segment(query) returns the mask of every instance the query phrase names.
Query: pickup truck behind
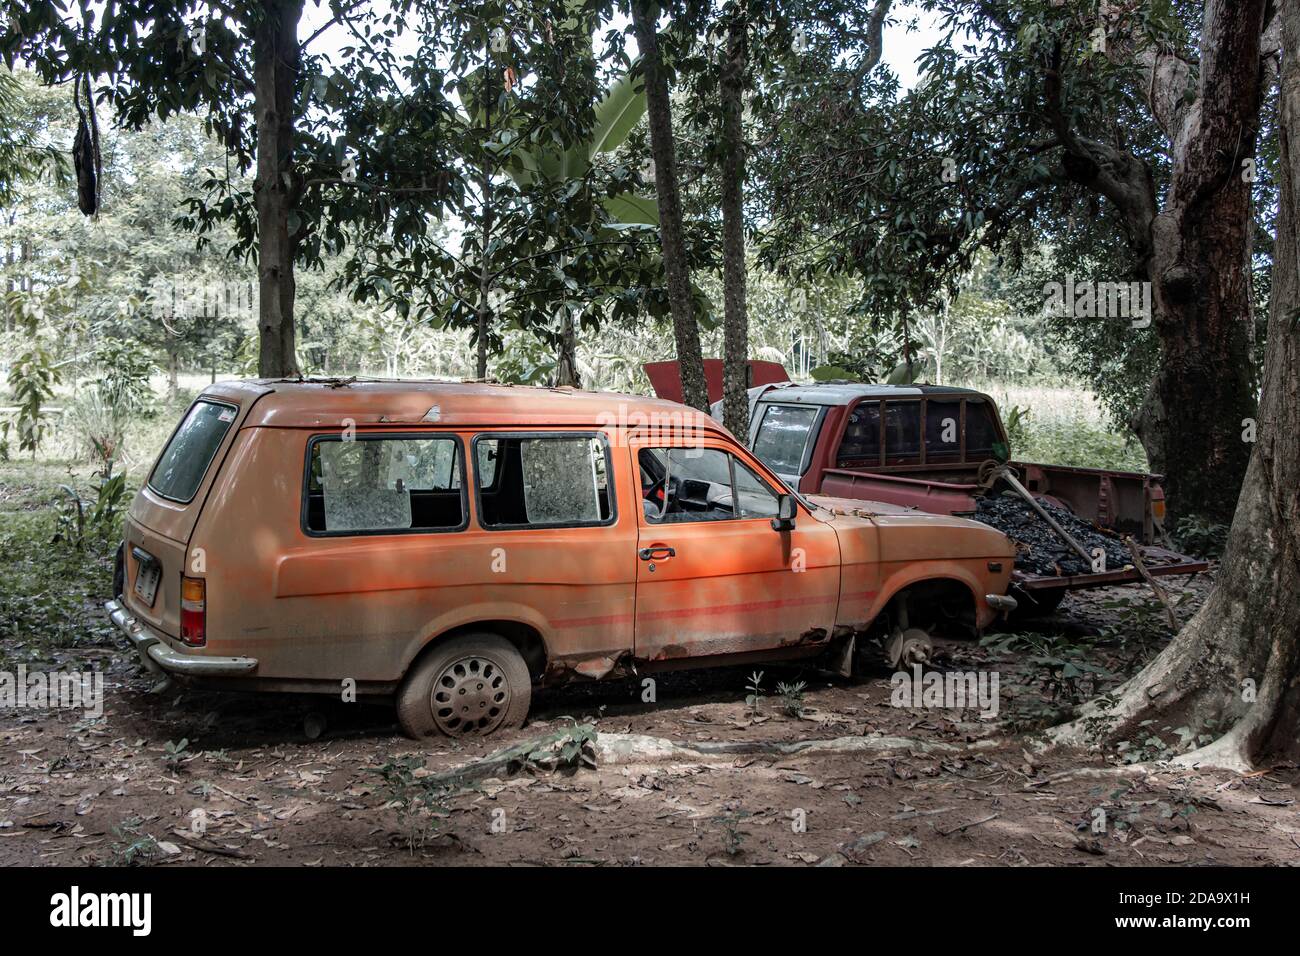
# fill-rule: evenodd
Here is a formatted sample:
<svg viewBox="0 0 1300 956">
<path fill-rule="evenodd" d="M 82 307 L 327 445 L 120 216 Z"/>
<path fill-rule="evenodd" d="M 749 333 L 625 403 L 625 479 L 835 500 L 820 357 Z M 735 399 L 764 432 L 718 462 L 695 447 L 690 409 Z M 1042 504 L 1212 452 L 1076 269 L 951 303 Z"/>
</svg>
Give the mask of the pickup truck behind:
<svg viewBox="0 0 1300 956">
<path fill-rule="evenodd" d="M 888 502 L 928 512 L 972 517 L 1004 530 L 1018 546 L 1013 588 L 1026 614 L 1054 610 L 1067 590 L 1142 581 L 1142 576 L 1122 537 L 1131 537 L 1149 576 L 1194 573 L 1208 565 L 1158 545 L 1164 513 L 1164 496 L 1158 475 L 1011 461 L 1009 442 L 994 401 L 986 394 L 967 389 L 927 385 L 903 386 L 839 383 L 802 386 L 784 382 L 750 389 L 751 419 L 747 445 L 788 483 L 803 493 Z M 1072 536 L 1093 558 L 1088 562 L 1067 540 Z M 1037 508 L 1013 489 L 1018 482 L 1038 504 Z M 1066 534 L 1052 527 L 1038 509 L 1048 512 Z"/>
</svg>

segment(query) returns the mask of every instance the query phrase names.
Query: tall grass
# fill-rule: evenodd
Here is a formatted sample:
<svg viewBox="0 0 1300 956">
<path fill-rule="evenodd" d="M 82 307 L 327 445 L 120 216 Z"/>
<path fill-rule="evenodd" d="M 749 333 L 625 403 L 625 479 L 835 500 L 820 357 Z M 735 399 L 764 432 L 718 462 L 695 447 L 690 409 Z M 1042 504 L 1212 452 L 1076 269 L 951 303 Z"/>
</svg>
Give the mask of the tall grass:
<svg viewBox="0 0 1300 956">
<path fill-rule="evenodd" d="M 1013 442 L 1012 455 L 1019 460 L 1074 466 L 1137 471 L 1148 471 L 1148 465 L 1144 449 L 1133 435 L 1118 431 L 1093 394 L 1078 386 L 1012 386 L 990 382 L 970 382 L 964 386 L 987 392 L 997 403 L 1005 423 L 1017 406 L 1029 411 L 1020 434 L 1020 442 Z"/>
</svg>

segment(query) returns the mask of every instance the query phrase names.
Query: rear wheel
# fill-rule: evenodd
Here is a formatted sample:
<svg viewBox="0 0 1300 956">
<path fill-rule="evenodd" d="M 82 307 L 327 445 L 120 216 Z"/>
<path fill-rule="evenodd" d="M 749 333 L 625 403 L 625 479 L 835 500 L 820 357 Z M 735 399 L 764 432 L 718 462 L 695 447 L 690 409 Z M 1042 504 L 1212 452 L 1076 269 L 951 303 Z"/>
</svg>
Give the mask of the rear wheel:
<svg viewBox="0 0 1300 956">
<path fill-rule="evenodd" d="M 407 735 L 416 739 L 438 735 L 453 737 L 485 736 L 498 730 L 521 727 L 526 718 L 531 698 L 531 681 L 527 666 L 519 651 L 506 639 L 494 634 L 463 634 L 436 646 L 418 662 L 408 675 L 398 693 L 397 714 L 400 726 Z"/>
</svg>

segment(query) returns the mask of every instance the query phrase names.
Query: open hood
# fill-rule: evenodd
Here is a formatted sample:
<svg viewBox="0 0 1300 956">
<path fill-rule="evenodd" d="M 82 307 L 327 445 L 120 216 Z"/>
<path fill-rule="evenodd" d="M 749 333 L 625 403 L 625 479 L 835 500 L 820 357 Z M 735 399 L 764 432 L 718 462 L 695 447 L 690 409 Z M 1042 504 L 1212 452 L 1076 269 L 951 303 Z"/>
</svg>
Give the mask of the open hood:
<svg viewBox="0 0 1300 956">
<path fill-rule="evenodd" d="M 644 363 L 643 368 L 657 397 L 681 403 L 683 399 L 683 388 L 681 382 L 678 361 Z M 780 362 L 750 360 L 747 388 L 791 381 Z M 723 361 L 719 359 L 705 359 L 703 363 L 709 402 L 714 403 L 723 398 Z"/>
</svg>

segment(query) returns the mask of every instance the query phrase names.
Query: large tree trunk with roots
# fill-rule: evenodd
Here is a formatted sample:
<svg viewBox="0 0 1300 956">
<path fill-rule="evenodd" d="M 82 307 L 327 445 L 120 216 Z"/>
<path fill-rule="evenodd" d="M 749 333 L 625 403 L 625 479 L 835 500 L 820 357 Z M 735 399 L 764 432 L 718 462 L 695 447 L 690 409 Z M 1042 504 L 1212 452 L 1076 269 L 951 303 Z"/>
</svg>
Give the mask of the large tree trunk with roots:
<svg viewBox="0 0 1300 956">
<path fill-rule="evenodd" d="M 1116 693 L 1114 701 L 1089 703 L 1079 718 L 1049 735 L 1058 743 L 1089 744 L 1137 733 L 1140 722 L 1152 719 L 1154 729 L 1183 727 L 1217 739 L 1176 759 L 1183 764 L 1244 770 L 1268 756 L 1300 759 L 1300 335 L 1295 316 L 1300 313 L 1300 224 L 1295 203 L 1300 192 L 1300 0 L 1282 0 L 1284 47 L 1279 132 L 1281 157 L 1280 196 L 1264 383 L 1256 438 L 1230 532 L 1224 559 L 1207 602 L 1161 654 Z M 1195 468 L 1212 473 L 1213 467 L 1202 461 Z"/>
<path fill-rule="evenodd" d="M 728 27 L 725 59 L 721 79 L 722 143 L 723 152 L 721 194 L 724 301 L 724 424 L 736 435 L 745 438 L 749 431 L 748 374 L 748 332 L 744 227 L 744 205 L 745 147 L 743 127 L 743 93 L 747 54 L 747 24 L 742 12 L 733 17 Z"/>
<path fill-rule="evenodd" d="M 254 27 L 254 104 L 257 133 L 257 169 L 254 192 L 258 224 L 259 260 L 259 375 L 272 378 L 298 375 L 295 350 L 294 305 L 294 241 L 287 222 L 295 201 L 296 184 L 285 181 L 291 170 L 296 78 L 301 60 L 297 32 L 303 6 L 302 0 L 268 0 L 263 5 L 262 18 Z"/>
<path fill-rule="evenodd" d="M 640 51 L 646 92 L 647 110 L 657 203 L 659 213 L 661 246 L 685 404 L 707 412 L 709 406 L 698 327 L 692 294 L 683 233 L 681 204 L 667 79 L 660 61 L 656 20 L 659 7 L 644 0 L 635 0 L 631 5 L 634 30 Z"/>
<path fill-rule="evenodd" d="M 1186 94 L 1194 65 L 1175 51 L 1155 48 L 1129 21 L 1107 48 L 1113 59 L 1136 62 L 1146 70 L 1144 87 L 1152 114 L 1169 139 L 1174 171 L 1163 208 L 1159 208 L 1151 174 L 1144 161 L 1108 142 L 1090 139 L 1069 127 L 1061 80 L 1061 49 L 1047 77 L 1048 104 L 1058 140 L 1065 148 L 1062 175 L 1109 198 L 1121 212 L 1141 277 L 1152 282 L 1152 324 L 1161 344 L 1161 362 L 1144 404 L 1131 423 L 1142 442 L 1153 470 L 1166 476 L 1170 516 L 1198 515 L 1228 524 L 1250 454 L 1241 437 L 1243 420 L 1255 416 L 1255 384 L 1251 348 L 1253 314 L 1249 267 L 1251 214 L 1250 183 L 1243 164 L 1254 155 L 1264 84 L 1261 44 L 1268 0 L 1206 0 L 1196 98 L 1189 103 Z"/>
</svg>

